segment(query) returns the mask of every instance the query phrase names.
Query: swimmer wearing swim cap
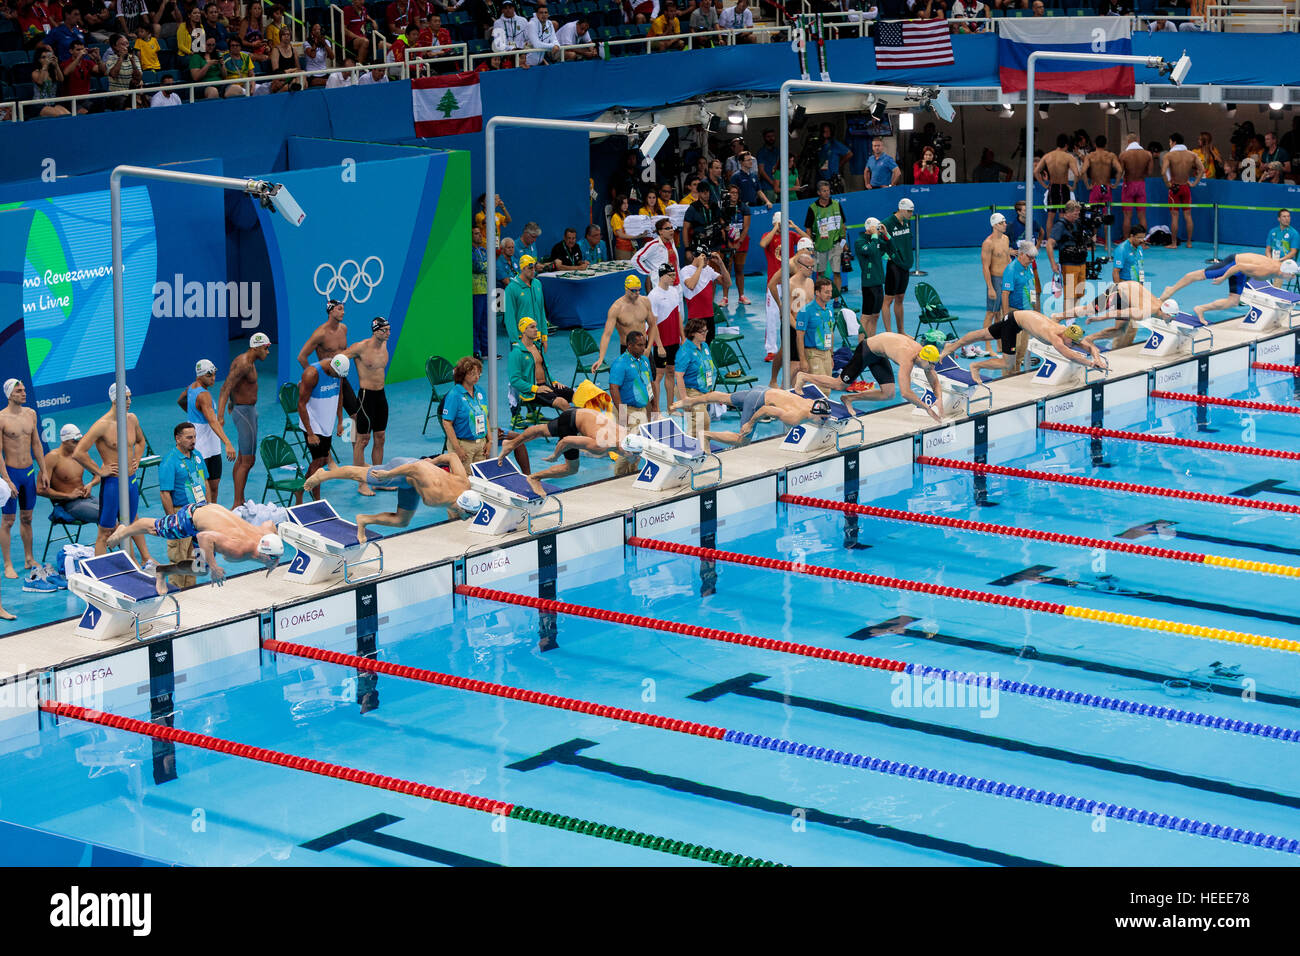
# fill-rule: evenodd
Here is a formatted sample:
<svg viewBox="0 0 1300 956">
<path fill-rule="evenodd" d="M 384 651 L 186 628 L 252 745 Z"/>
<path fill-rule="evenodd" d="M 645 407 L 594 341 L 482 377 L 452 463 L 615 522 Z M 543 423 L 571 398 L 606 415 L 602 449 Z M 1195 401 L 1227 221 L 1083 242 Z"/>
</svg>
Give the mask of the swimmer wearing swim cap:
<svg viewBox="0 0 1300 956">
<path fill-rule="evenodd" d="M 1110 326 L 1086 336 L 1081 342 L 1086 345 L 1110 339 L 1112 349 L 1124 348 L 1134 343 L 1140 322 L 1153 317 L 1173 318 L 1181 311 L 1176 299 L 1160 299 L 1141 283 L 1135 280 L 1123 280 L 1110 287 L 1103 296 L 1098 296 L 1088 311 L 1092 313 L 1086 323 L 1113 322 Z M 1075 316 L 1081 314 L 1083 310 L 1077 310 Z"/>
<path fill-rule="evenodd" d="M 216 402 L 218 422 L 224 427 L 225 417 L 228 410 L 235 424 L 237 453 L 233 469 L 234 501 L 239 502 L 245 501 L 247 478 L 254 465 L 258 444 L 258 417 L 257 413 L 258 385 L 257 363 L 266 360 L 271 350 L 271 340 L 266 333 L 258 332 L 249 337 L 249 348 L 234 358 L 224 380 Z"/>
<path fill-rule="evenodd" d="M 938 410 L 943 407 L 943 384 L 934 367 L 940 357 L 940 350 L 933 344 L 923 344 L 903 333 L 882 332 L 864 338 L 837 377 L 802 371 L 796 376 L 796 385 L 812 384 L 828 394 L 838 390 L 845 393 L 840 400 L 852 411 L 856 413 L 855 403 L 861 401 L 871 403 L 890 401 L 897 395 L 926 412 L 937 422 L 942 420 Z M 913 368 L 921 369 L 936 400 L 929 403 L 911 387 Z M 858 378 L 869 371 L 879 388 L 864 387 Z M 939 341 L 944 339 L 943 333 L 935 331 Z M 895 377 L 894 365 L 898 365 L 898 373 Z"/>
<path fill-rule="evenodd" d="M 358 514 L 355 520 L 358 530 L 358 541 L 363 544 L 367 539 L 366 529 L 371 526 L 407 527 L 421 503 L 434 507 L 444 507 L 449 520 L 458 520 L 465 514 L 473 515 L 479 507 L 467 508 L 458 499 L 472 494 L 465 466 L 458 454 L 447 452 L 437 456 L 392 458 L 380 465 L 349 465 L 320 470 L 306 479 L 304 489 L 318 496 L 320 485 L 328 481 L 347 480 L 381 490 L 393 490 L 397 492 L 395 511 L 376 514 Z"/>
<path fill-rule="evenodd" d="M 616 333 L 620 355 L 625 353 L 628 335 L 633 332 L 639 332 L 648 336 L 648 347 L 656 350 L 655 354 L 661 359 L 666 359 L 666 351 L 659 338 L 658 325 L 648 296 L 641 295 L 642 281 L 637 275 L 629 275 L 624 282 L 624 294 L 615 299 L 608 309 L 599 344 L 597 358 L 592 367 L 593 372 L 609 370 L 613 363 L 605 358 Z"/>
<path fill-rule="evenodd" d="M 0 429 L 4 437 L 4 461 L 6 468 L 0 475 L 6 488 L 11 494 L 4 503 L 3 563 L 6 577 L 14 578 L 18 576 L 10 554 L 10 533 L 15 514 L 19 516 L 25 568 L 37 567 L 33 551 L 33 513 L 38 492 L 46 493 L 49 474 L 39 433 L 40 429 L 36 410 L 25 405 L 28 395 L 25 384 L 17 378 L 10 378 L 3 384 L 7 404 L 0 412 Z"/>
<path fill-rule="evenodd" d="M 342 390 L 351 367 L 351 360 L 340 352 L 310 364 L 304 370 L 300 379 L 298 407 L 300 423 L 311 458 L 307 474 L 308 478 L 324 466 L 330 457 L 333 437 L 343 434 L 344 407 L 341 401 Z"/>
<path fill-rule="evenodd" d="M 1084 339 L 1082 328 L 1075 324 L 1062 326 L 1058 320 L 1031 309 L 1016 309 L 1006 313 L 1001 319 L 985 328 L 975 330 L 948 344 L 941 352 L 941 358 L 945 358 L 965 345 L 978 341 L 990 341 L 998 343 L 1002 355 L 971 363 L 969 370 L 975 382 L 982 382 L 981 371 L 985 369 L 999 369 L 1006 375 L 1018 370 L 1023 353 L 1020 336 L 1024 333 L 1055 349 L 1064 359 L 1095 368 L 1107 368 L 1105 361 L 1096 345 Z M 1075 344 L 1082 345 L 1081 349 L 1074 349 Z"/>
</svg>

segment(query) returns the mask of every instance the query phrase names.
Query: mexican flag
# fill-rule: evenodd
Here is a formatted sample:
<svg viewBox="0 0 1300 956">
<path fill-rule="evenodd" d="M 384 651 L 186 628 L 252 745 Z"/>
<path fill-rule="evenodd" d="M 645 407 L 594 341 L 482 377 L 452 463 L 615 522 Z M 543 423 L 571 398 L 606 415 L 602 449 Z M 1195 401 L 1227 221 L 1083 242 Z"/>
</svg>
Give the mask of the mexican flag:
<svg viewBox="0 0 1300 956">
<path fill-rule="evenodd" d="M 412 102 L 415 136 L 428 137 L 478 132 L 482 129 L 482 108 L 478 72 L 469 72 L 412 79 Z"/>
</svg>

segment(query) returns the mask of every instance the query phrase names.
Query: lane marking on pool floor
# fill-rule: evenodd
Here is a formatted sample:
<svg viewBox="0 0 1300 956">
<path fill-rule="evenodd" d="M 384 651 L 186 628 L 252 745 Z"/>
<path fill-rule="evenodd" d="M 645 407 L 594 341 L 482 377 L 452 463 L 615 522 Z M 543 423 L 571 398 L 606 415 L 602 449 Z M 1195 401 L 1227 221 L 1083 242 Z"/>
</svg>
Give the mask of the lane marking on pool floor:
<svg viewBox="0 0 1300 956">
<path fill-rule="evenodd" d="M 785 560 L 632 536 L 626 540 L 627 546 L 747 565 L 772 570 L 806 575 L 976 602 L 987 603 L 1080 619 L 1117 624 L 1129 627 L 1265 648 L 1300 654 L 1300 642 L 1260 635 L 1063 604 L 947 586 L 803 563 L 798 564 Z"/>
<path fill-rule="evenodd" d="M 1035 529 L 978 522 L 938 515 L 913 512 L 783 493 L 779 498 L 780 502 L 853 514 L 996 535 L 1022 538 L 1080 547 L 1109 550 L 1117 552 L 1280 576 L 1300 577 L 1300 567 L 1225 557 L 1135 544 L 1125 541 L 1084 537 Z"/>
<path fill-rule="evenodd" d="M 1111 429 L 1058 422 L 1045 421 L 1038 424 L 1039 429 L 1081 435 L 1171 446 L 1288 460 L 1300 460 L 1300 452 L 1248 445 L 1233 444 L 1140 432 Z"/>
<path fill-rule="evenodd" d="M 774 639 L 631 614 L 469 585 L 459 585 L 454 590 L 458 595 L 646 629 L 666 632 L 885 671 L 974 686 L 990 686 L 1001 692 L 1067 703 L 1290 742 L 1300 742 L 1300 730 L 1250 722 L 1229 718 L 1005 679 L 990 681 L 988 676 Z"/>
<path fill-rule="evenodd" d="M 719 727 L 529 690 L 303 645 L 267 639 L 261 642 L 266 650 L 366 671 L 612 719 L 797 756 L 803 758 L 1011 798 L 1022 802 L 1048 805 L 1093 815 L 1099 815 L 1156 828 L 1188 833 L 1300 855 L 1300 840 L 1146 810 L 947 771 L 784 739 Z"/>
<path fill-rule="evenodd" d="M 1300 406 L 1295 406 L 1194 394 L 1163 391 L 1150 391 L 1150 398 L 1172 401 L 1179 401 L 1205 405 L 1245 409 L 1258 411 L 1291 414 L 1300 414 Z"/>
<path fill-rule="evenodd" d="M 919 455 L 914 462 L 921 465 L 970 471 L 978 475 L 990 475 L 1081 486 L 1091 488 L 1217 504 L 1294 514 L 1300 513 L 1300 505 L 1255 500 L 1248 498 L 1188 491 L 1181 489 L 1136 484 L 1054 472 L 992 465 L 976 462 Z"/>
<path fill-rule="evenodd" d="M 772 866 L 779 865 L 760 859 L 631 830 L 411 781 L 188 731 L 55 701 L 42 701 L 39 708 L 47 713 L 225 754 L 381 789 L 523 821 L 717 864 L 733 866 Z"/>
</svg>

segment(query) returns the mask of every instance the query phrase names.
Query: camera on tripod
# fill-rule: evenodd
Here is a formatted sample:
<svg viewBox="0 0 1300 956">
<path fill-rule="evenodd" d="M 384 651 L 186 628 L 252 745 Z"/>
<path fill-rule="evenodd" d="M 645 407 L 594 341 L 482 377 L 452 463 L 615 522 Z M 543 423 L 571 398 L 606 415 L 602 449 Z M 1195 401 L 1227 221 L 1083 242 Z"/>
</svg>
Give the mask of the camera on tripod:
<svg viewBox="0 0 1300 956">
<path fill-rule="evenodd" d="M 1098 204 L 1092 205 L 1084 204 L 1082 208 L 1079 223 L 1079 230 L 1087 251 L 1086 278 L 1092 281 L 1101 277 L 1103 266 L 1111 261 L 1109 256 L 1098 255 L 1097 237 L 1102 228 L 1111 226 L 1114 221 L 1114 215 L 1106 210 L 1105 206 Z"/>
</svg>

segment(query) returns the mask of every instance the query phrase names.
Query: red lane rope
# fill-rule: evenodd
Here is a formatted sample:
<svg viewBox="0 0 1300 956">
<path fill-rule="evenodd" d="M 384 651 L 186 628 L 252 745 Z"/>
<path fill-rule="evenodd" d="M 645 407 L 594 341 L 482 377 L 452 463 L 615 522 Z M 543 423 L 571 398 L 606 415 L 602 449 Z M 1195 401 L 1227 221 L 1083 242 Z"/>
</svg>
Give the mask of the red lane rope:
<svg viewBox="0 0 1300 956">
<path fill-rule="evenodd" d="M 548 612 L 558 613 L 740 645 L 900 673 L 908 667 L 906 662 L 881 658 L 845 651 L 777 640 L 751 635 L 612 611 L 605 609 L 534 597 L 498 590 L 465 585 L 455 587 L 455 592 L 459 595 L 528 607 Z"/>
<path fill-rule="evenodd" d="M 1150 397 L 1159 399 L 1190 402 L 1198 404 L 1250 409 L 1261 411 L 1295 414 L 1300 414 L 1300 407 L 1269 403 L 1192 394 L 1161 391 L 1151 391 Z"/>
<path fill-rule="evenodd" d="M 1294 365 L 1287 365 L 1271 363 L 1254 362 L 1251 367 L 1255 369 L 1289 373 L 1296 375 L 1300 375 L 1300 366 Z"/>
<path fill-rule="evenodd" d="M 1230 453 L 1291 460 L 1300 460 L 1300 452 L 1236 444 L 1229 444 L 1202 440 L 1076 425 L 1058 422 L 1039 422 L 1039 429 L 1105 438 L 1109 438 Z"/>
<path fill-rule="evenodd" d="M 921 593 L 1063 615 L 1067 613 L 1067 606 L 1059 603 L 1038 601 L 1019 597 L 937 585 L 921 582 L 816 565 L 798 564 L 784 560 L 632 536 L 626 543 L 631 546 L 683 555 L 742 564 L 774 570 L 803 574 Z"/>
<path fill-rule="evenodd" d="M 39 705 L 43 711 L 65 717 L 136 733 L 153 738 L 226 754 L 440 802 L 508 816 L 514 809 L 513 804 L 334 764 L 165 726 L 54 701 L 44 701 Z"/>
<path fill-rule="evenodd" d="M 1106 539 L 1089 538 L 1033 529 L 984 523 L 930 514 L 906 512 L 898 510 L 796 495 L 785 494 L 780 496 L 780 501 L 792 504 L 867 516 L 997 535 L 1044 541 L 1088 548 L 1097 548 L 1138 555 L 1197 563 L 1205 563 L 1206 555 Z"/>
<path fill-rule="evenodd" d="M 468 678 L 309 646 L 268 639 L 261 643 L 267 650 L 407 679 L 597 716 L 720 740 L 726 735 L 727 729 L 667 717 Z"/>
<path fill-rule="evenodd" d="M 1240 497 L 1194 492 L 1176 489 L 1105 480 L 1088 477 L 991 465 L 967 461 L 921 456 L 915 459 L 918 464 L 970 471 L 974 473 L 1059 483 L 1092 488 L 1226 505 L 1295 514 L 1300 512 L 1300 505 L 1261 501 Z"/>
</svg>

